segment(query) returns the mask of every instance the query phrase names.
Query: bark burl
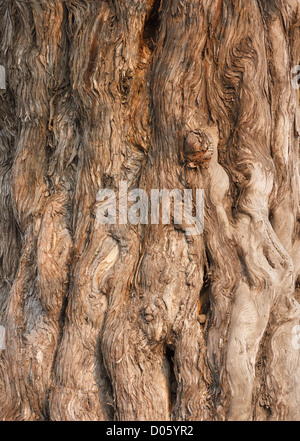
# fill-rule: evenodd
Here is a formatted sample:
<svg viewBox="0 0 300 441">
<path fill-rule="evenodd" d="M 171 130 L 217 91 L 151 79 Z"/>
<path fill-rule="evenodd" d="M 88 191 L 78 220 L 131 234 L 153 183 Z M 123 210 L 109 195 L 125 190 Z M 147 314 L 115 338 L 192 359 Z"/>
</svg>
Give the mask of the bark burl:
<svg viewBox="0 0 300 441">
<path fill-rule="evenodd" d="M 291 69 L 300 64 L 300 0 L 2 0 L 0 4 L 0 63 L 6 71 L 6 88 L 0 95 L 0 326 L 5 333 L 0 352 L 0 420 L 300 420 L 300 307 L 297 300 L 300 296 L 300 188 L 299 165 L 300 97 Z M 127 181 L 128 189 L 205 189 L 205 221 L 203 235 L 188 235 L 187 224 L 142 224 L 122 223 L 102 225 L 98 215 L 103 203 L 97 196 L 100 189 L 109 188 L 118 193 L 120 181 Z"/>
</svg>

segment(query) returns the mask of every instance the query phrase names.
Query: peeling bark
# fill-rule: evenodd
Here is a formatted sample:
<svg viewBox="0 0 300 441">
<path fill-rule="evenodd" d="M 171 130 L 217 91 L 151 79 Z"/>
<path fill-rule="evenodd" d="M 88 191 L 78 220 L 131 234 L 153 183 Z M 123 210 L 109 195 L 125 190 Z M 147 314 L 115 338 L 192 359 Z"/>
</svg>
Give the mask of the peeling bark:
<svg viewBox="0 0 300 441">
<path fill-rule="evenodd" d="M 300 64 L 300 0 L 105 0 L 13 1 L 0 3 L 0 63 L 6 70 L 7 88 L 0 96 L 0 233 L 0 325 L 5 328 L 5 345 L 0 352 L 0 420 L 300 420 L 300 351 L 294 343 L 296 326 L 300 325 L 299 292 L 300 279 L 299 170 L 300 96 L 292 86 L 292 67 Z M 188 223 L 176 224 L 173 213 L 171 224 L 116 223 L 103 225 L 98 218 L 103 206 L 98 190 L 108 187 L 118 193 L 122 180 L 132 189 L 204 189 L 205 218 L 203 235 L 188 235 Z M 117 197 L 118 215 L 126 211 L 121 198 Z"/>
</svg>

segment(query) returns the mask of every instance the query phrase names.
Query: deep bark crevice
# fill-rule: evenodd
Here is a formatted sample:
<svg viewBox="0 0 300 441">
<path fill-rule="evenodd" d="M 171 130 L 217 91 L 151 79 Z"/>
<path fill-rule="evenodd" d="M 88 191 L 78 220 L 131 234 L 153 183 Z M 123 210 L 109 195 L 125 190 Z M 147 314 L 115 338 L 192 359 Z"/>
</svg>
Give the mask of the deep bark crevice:
<svg viewBox="0 0 300 441">
<path fill-rule="evenodd" d="M 299 93 L 291 85 L 291 68 L 300 62 L 300 4 L 295 0 L 200 0 L 80 1 L 18 2 L 14 0 L 0 4 L 0 63 L 7 71 L 7 90 L 0 95 L 0 324 L 5 327 L 6 348 L 0 353 L 0 420 L 281 420 L 300 419 L 300 351 L 295 348 L 295 333 L 300 322 L 299 300 L 300 296 L 299 161 Z M 99 217 L 103 204 L 98 192 L 105 187 L 118 192 L 120 181 L 127 181 L 129 191 L 134 188 L 155 189 L 204 189 L 204 234 L 190 236 L 186 218 L 178 227 L 172 219 L 167 225 L 101 224 Z"/>
<path fill-rule="evenodd" d="M 161 4 L 161 0 L 154 0 L 152 7 L 145 22 L 142 39 L 143 43 L 149 48 L 151 52 L 154 52 L 157 43 L 159 27 L 160 27 L 160 16 Z"/>
<path fill-rule="evenodd" d="M 169 383 L 168 387 L 169 391 L 169 408 L 170 416 L 171 414 L 172 416 L 177 397 L 177 389 L 178 387 L 175 374 L 174 367 L 174 348 L 170 346 L 166 346 L 165 353 L 166 358 L 169 366 Z"/>
</svg>

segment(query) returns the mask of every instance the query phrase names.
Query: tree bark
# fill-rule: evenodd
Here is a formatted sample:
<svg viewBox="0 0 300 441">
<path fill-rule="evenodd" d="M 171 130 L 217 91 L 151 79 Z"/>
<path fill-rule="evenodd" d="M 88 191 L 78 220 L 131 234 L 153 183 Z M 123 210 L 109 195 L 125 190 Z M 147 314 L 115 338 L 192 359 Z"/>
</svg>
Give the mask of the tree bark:
<svg viewBox="0 0 300 441">
<path fill-rule="evenodd" d="M 12 0 L 2 0 L 0 7 L 0 63 L 6 70 L 6 89 L 0 96 L 0 324 L 6 333 L 0 352 L 0 420 L 300 420 L 300 351 L 297 339 L 300 322 L 300 232 L 299 163 L 300 91 L 293 87 L 291 69 L 300 63 L 300 0 Z M 204 189 L 205 217 L 203 234 L 189 236 L 187 223 L 149 224 L 125 222 L 105 225 L 98 220 L 103 204 L 98 196 L 100 189 L 108 188 L 118 192 L 121 181 L 126 181 L 129 189 Z"/>
</svg>

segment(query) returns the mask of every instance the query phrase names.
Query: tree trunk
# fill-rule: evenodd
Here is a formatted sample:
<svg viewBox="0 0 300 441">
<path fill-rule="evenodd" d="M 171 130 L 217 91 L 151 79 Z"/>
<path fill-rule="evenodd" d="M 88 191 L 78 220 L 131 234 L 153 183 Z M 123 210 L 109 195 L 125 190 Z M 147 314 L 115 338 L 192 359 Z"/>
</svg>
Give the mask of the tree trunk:
<svg viewBox="0 0 300 441">
<path fill-rule="evenodd" d="M 0 420 L 300 420 L 300 312 L 299 303 L 300 244 L 299 163 L 300 101 L 292 68 L 300 64 L 300 0 L 13 0 L 0 3 L 0 63 L 6 71 L 6 88 L 0 96 L 0 237 L 0 325 L 4 335 L 0 353 Z M 179 189 L 204 189 L 204 233 L 189 235 L 187 221 L 166 223 L 128 222 L 118 191 L 123 180 L 129 189 Z M 125 213 L 121 222 L 103 224 L 98 215 L 106 204 L 99 196 L 100 189 L 112 189 L 117 195 L 117 214 Z M 128 199 L 128 210 L 137 202 Z"/>
</svg>

